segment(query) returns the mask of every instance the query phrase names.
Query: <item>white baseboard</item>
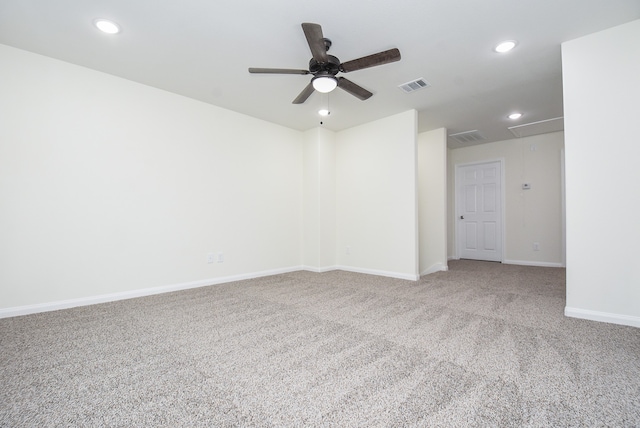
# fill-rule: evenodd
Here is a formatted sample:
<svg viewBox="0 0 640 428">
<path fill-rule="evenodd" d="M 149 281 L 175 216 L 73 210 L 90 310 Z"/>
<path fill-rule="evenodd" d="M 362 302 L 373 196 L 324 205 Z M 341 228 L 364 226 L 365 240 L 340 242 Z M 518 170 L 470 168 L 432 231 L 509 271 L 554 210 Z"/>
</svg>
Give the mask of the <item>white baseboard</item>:
<svg viewBox="0 0 640 428">
<path fill-rule="evenodd" d="M 293 272 L 302 270 L 301 265 L 296 267 L 284 268 L 230 276 L 209 279 L 177 284 L 148 288 L 79 298 L 24 306 L 0 309 L 0 318 L 5 318 L 77 307 L 147 296 L 207 286 L 215 285 L 237 281 L 280 274 Z"/>
<path fill-rule="evenodd" d="M 502 263 L 505 264 L 519 265 L 528 266 L 551 267 L 559 267 L 557 268 L 566 267 L 562 263 L 548 262 L 533 261 L 513 260 L 503 260 Z"/>
<path fill-rule="evenodd" d="M 367 274 L 394 278 L 415 281 L 419 280 L 419 275 L 415 275 L 396 272 L 384 271 L 379 270 L 367 269 L 360 268 L 347 266 L 336 266 L 336 270 L 348 271 L 350 272 Z"/>
<path fill-rule="evenodd" d="M 640 327 L 640 317 L 617 314 L 595 311 L 570 307 L 565 307 L 564 313 L 566 317 L 570 317 L 602 322 L 636 327 Z"/>
<path fill-rule="evenodd" d="M 436 263 L 419 274 L 422 276 L 441 271 L 448 271 L 448 267 L 446 264 L 440 263 Z"/>
<path fill-rule="evenodd" d="M 339 267 L 337 266 L 318 267 L 308 266 L 304 265 L 306 266 L 302 266 L 302 270 L 308 271 L 316 273 L 323 273 L 332 271 L 337 270 L 339 270 Z"/>
<path fill-rule="evenodd" d="M 0 309 L 0 318 L 6 318 L 78 307 L 148 296 L 170 292 L 215 285 L 237 281 L 305 270 L 313 272 L 320 273 L 336 270 L 341 270 L 417 281 L 419 276 L 398 273 L 365 269 L 361 269 L 343 266 L 331 266 L 318 268 L 309 266 L 295 266 L 293 267 L 276 269 L 209 279 L 177 284 L 106 294 L 23 306 Z"/>
</svg>

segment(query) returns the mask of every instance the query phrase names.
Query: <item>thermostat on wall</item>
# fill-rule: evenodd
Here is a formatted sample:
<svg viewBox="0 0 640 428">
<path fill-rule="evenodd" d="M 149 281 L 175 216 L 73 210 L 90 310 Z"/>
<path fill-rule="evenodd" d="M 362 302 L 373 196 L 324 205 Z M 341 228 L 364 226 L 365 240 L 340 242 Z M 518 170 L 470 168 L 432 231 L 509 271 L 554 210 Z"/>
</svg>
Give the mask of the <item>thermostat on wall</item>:
<svg viewBox="0 0 640 428">
<path fill-rule="evenodd" d="M 523 183 L 522 185 L 522 189 L 525 190 L 531 189 L 531 184 L 529 183 Z"/>
</svg>

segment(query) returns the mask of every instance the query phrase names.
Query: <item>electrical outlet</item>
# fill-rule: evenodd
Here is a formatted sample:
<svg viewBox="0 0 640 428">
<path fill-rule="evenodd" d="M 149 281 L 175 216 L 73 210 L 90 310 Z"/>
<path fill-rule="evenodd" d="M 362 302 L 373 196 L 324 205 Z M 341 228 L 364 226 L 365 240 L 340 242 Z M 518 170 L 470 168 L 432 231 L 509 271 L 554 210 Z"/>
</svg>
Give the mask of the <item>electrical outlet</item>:
<svg viewBox="0 0 640 428">
<path fill-rule="evenodd" d="M 210 263 L 214 263 L 214 255 L 213 253 L 209 253 L 207 256 L 207 263 L 212 264 Z"/>
<path fill-rule="evenodd" d="M 539 251 L 540 249 L 540 244 L 538 242 L 534 242 L 533 245 L 533 250 L 535 251 Z"/>
<path fill-rule="evenodd" d="M 223 263 L 224 261 L 224 253 L 222 252 L 218 252 L 217 255 L 217 263 Z"/>
<path fill-rule="evenodd" d="M 350 255 L 351 253 L 351 248 L 350 246 L 346 246 L 346 250 L 345 251 L 347 255 Z"/>
</svg>

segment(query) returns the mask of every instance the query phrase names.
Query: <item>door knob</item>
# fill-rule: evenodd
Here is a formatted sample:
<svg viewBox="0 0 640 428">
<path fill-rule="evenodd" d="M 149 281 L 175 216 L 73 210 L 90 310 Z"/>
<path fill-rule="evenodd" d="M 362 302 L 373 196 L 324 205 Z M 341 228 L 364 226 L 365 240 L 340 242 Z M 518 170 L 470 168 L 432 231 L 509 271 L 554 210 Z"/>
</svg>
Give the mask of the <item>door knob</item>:
<svg viewBox="0 0 640 428">
<path fill-rule="evenodd" d="M 462 215 L 461 214 L 460 219 L 464 219 L 464 216 Z"/>
</svg>

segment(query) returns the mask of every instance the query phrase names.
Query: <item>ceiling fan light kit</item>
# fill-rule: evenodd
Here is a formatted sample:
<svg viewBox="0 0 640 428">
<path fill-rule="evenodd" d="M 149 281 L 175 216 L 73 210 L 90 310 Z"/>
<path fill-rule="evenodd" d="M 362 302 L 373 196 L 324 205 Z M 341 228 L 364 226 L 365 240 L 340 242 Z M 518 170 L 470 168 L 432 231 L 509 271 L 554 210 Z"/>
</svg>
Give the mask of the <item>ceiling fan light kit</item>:
<svg viewBox="0 0 640 428">
<path fill-rule="evenodd" d="M 325 75 L 321 76 L 319 75 L 312 78 L 312 84 L 314 89 L 319 92 L 324 93 L 328 93 L 332 91 L 337 87 L 338 83 L 337 79 L 333 76 Z"/>
<path fill-rule="evenodd" d="M 400 51 L 395 48 L 353 60 L 343 63 L 336 57 L 327 53 L 332 44 L 330 40 L 323 37 L 321 25 L 312 23 L 303 23 L 302 28 L 313 56 L 309 62 L 309 69 L 305 70 L 270 68 L 249 68 L 249 73 L 274 74 L 299 74 L 303 75 L 310 74 L 314 76 L 311 81 L 293 101 L 293 104 L 303 104 L 314 91 L 328 93 L 338 87 L 361 100 L 366 100 L 374 94 L 344 77 L 335 77 L 339 72 L 346 73 L 401 60 Z"/>
</svg>

